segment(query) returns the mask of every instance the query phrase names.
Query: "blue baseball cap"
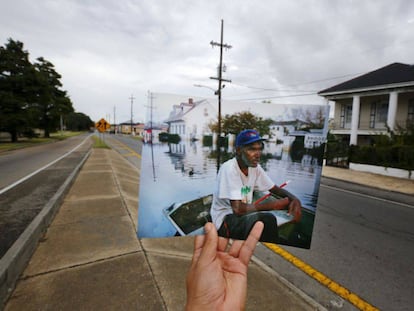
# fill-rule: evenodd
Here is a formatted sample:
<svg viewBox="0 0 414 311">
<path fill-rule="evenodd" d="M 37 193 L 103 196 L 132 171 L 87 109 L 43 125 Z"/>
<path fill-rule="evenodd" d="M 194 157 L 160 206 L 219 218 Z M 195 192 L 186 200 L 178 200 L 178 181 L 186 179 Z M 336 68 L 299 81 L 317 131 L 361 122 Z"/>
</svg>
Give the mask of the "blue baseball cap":
<svg viewBox="0 0 414 311">
<path fill-rule="evenodd" d="M 237 147 L 250 144 L 256 142 L 261 142 L 266 140 L 262 138 L 256 130 L 249 129 L 241 131 L 236 138 L 236 147 Z"/>
</svg>

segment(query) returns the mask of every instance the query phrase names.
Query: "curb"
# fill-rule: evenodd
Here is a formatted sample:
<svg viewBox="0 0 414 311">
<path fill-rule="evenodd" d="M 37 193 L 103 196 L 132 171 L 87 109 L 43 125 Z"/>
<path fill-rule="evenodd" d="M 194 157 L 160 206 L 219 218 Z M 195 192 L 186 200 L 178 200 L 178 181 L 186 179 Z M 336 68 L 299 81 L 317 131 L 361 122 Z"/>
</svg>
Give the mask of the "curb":
<svg viewBox="0 0 414 311">
<path fill-rule="evenodd" d="M 393 193 L 402 195 L 411 196 L 412 194 L 406 192 L 393 189 L 389 189 L 384 187 L 380 187 L 375 185 L 368 185 L 360 182 L 354 181 L 345 180 L 337 177 L 331 176 L 327 176 L 322 174 L 321 177 L 327 179 L 331 179 L 329 180 L 336 181 L 351 184 L 355 186 L 361 186 L 365 187 L 370 188 L 381 191 L 385 191 L 389 193 Z"/>
<path fill-rule="evenodd" d="M 0 260 L 0 308 L 2 309 L 5 303 L 11 294 L 19 277 L 24 270 L 26 266 L 37 247 L 39 241 L 53 219 L 63 200 L 77 176 L 80 170 L 90 155 L 92 150 L 92 147 L 82 159 L 80 163 L 76 167 L 55 194 L 24 231 Z"/>
<path fill-rule="evenodd" d="M 276 278 L 285 286 L 299 297 L 305 302 L 311 306 L 314 310 L 323 311 L 327 311 L 327 309 L 311 297 L 297 287 L 282 276 L 276 271 L 268 266 L 255 256 L 252 256 L 251 261 L 252 262 L 258 266 L 264 271 L 272 275 Z"/>
</svg>

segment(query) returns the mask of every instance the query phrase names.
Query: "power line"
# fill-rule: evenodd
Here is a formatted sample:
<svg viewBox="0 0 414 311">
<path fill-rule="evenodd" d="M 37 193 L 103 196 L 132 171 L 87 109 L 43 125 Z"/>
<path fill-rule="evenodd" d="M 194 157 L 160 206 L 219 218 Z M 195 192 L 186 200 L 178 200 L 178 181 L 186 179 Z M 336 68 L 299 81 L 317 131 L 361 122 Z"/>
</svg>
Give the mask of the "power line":
<svg viewBox="0 0 414 311">
<path fill-rule="evenodd" d="M 238 99 L 241 100 L 260 100 L 273 99 L 282 98 L 299 97 L 306 96 L 317 95 L 317 92 L 312 92 L 314 93 L 299 94 L 289 95 L 271 96 L 264 97 L 252 98 L 248 98 Z"/>
<path fill-rule="evenodd" d="M 298 89 L 285 90 L 274 88 L 267 88 L 252 86 L 244 85 L 232 82 L 234 83 L 231 84 L 235 85 L 252 89 L 256 90 L 267 91 L 285 92 L 316 92 L 316 90 L 296 90 Z"/>
</svg>

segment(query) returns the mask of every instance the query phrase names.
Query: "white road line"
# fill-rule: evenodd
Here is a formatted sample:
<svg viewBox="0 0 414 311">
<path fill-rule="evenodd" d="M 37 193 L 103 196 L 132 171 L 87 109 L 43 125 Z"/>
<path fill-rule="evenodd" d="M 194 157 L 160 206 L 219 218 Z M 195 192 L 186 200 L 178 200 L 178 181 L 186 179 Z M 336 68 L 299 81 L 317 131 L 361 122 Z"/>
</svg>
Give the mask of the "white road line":
<svg viewBox="0 0 414 311">
<path fill-rule="evenodd" d="M 320 186 L 323 187 L 338 191 L 342 191 L 343 192 L 368 198 L 373 199 L 384 202 L 402 206 L 414 209 L 414 206 L 409 204 L 403 203 L 398 202 L 386 199 L 380 198 L 373 196 L 356 192 L 339 188 L 321 184 Z"/>
<path fill-rule="evenodd" d="M 4 193 L 23 182 L 32 177 L 43 170 L 44 170 L 70 154 L 76 150 L 83 144 L 84 144 L 86 140 L 91 136 L 89 134 L 89 136 L 85 138 L 82 142 L 71 150 L 66 153 L 65 154 L 46 165 L 42 167 L 28 175 L 24 177 L 4 188 L 0 190 L 0 195 Z"/>
</svg>

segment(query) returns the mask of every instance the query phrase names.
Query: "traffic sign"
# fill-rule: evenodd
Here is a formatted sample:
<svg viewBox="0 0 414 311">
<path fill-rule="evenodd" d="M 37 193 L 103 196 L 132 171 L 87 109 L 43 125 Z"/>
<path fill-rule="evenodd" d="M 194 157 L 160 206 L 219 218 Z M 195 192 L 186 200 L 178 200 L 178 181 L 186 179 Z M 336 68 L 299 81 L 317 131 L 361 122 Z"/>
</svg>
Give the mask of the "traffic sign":
<svg viewBox="0 0 414 311">
<path fill-rule="evenodd" d="M 98 131 L 102 133 L 103 132 L 104 132 L 112 126 L 106 121 L 106 120 L 102 118 L 101 120 L 100 118 L 100 122 L 99 120 L 95 125 Z"/>
</svg>

